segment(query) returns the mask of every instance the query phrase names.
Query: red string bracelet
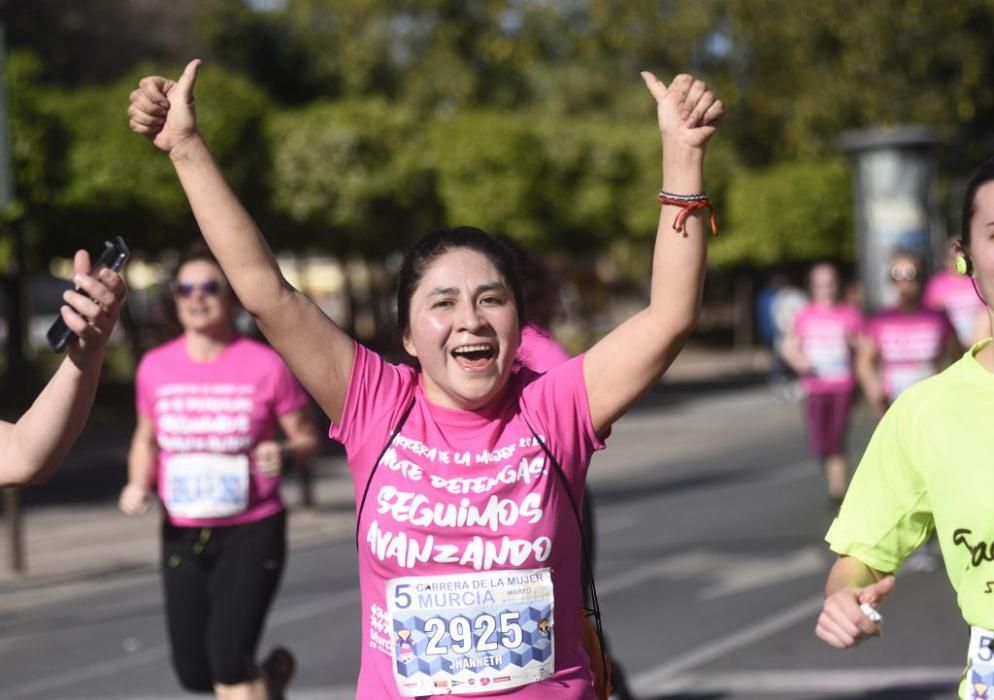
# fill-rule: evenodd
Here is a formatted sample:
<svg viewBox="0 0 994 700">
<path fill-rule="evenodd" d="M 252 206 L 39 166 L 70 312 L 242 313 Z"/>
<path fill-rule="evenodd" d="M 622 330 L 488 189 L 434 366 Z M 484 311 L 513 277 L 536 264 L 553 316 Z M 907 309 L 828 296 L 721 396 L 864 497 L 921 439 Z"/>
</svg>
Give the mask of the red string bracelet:
<svg viewBox="0 0 994 700">
<path fill-rule="evenodd" d="M 679 233 L 684 233 L 686 219 L 694 211 L 700 209 L 708 209 L 710 213 L 710 223 L 713 236 L 717 236 L 718 232 L 714 209 L 707 196 L 703 194 L 699 195 L 676 195 L 665 192 L 660 192 L 656 199 L 663 205 L 678 206 L 681 210 L 677 215 L 672 228 Z"/>
</svg>

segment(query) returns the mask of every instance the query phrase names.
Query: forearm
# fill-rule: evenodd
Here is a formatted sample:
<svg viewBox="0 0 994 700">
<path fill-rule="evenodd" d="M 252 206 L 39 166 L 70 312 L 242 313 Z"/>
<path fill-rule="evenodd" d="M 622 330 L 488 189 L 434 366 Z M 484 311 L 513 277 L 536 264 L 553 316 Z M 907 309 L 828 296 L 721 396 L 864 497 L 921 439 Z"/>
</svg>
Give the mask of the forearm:
<svg viewBox="0 0 994 700">
<path fill-rule="evenodd" d="M 148 489 L 152 487 L 158 459 L 158 450 L 155 445 L 143 440 L 134 440 L 131 446 L 128 457 L 128 483 Z"/>
<path fill-rule="evenodd" d="M 826 597 L 846 588 L 864 588 L 880 580 L 885 574 L 870 567 L 858 559 L 848 556 L 841 556 L 833 566 L 826 581 L 825 593 Z"/>
<path fill-rule="evenodd" d="M 254 316 L 265 316 L 266 310 L 279 302 L 281 296 L 293 291 L 284 281 L 273 253 L 256 225 L 227 183 L 203 139 L 198 135 L 189 138 L 171 151 L 170 156 L 201 232 L 231 283 L 243 306 Z"/>
<path fill-rule="evenodd" d="M 666 333 L 681 336 L 688 334 L 699 315 L 705 272 L 708 233 L 705 226 L 705 210 L 697 210 L 686 219 L 684 233 L 676 232 L 673 227 L 681 208 L 662 204 L 654 247 L 649 309 Z M 662 190 L 677 194 L 698 194 L 704 191 L 703 172 L 704 150 L 677 144 L 664 144 Z"/>
<path fill-rule="evenodd" d="M 70 357 L 65 358 L 54 375 L 28 410 L 17 422 L 10 433 L 9 449 L 3 457 L 9 466 L 0 480 L 6 484 L 35 483 L 46 481 L 65 458 L 84 426 L 93 402 L 99 380 L 103 351 L 91 353 L 79 366 Z"/>
</svg>

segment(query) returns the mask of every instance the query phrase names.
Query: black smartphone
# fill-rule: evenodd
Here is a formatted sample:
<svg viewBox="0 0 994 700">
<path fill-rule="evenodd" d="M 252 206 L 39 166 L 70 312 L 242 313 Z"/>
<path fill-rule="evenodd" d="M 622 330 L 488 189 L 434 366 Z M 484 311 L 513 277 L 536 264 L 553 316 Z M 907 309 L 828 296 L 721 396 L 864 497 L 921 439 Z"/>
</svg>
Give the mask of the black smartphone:
<svg viewBox="0 0 994 700">
<path fill-rule="evenodd" d="M 103 266 L 115 272 L 120 271 L 130 255 L 128 247 L 122 237 L 118 236 L 112 240 L 105 242 L 105 249 L 91 268 L 91 274 Z M 60 314 L 47 333 L 47 339 L 52 350 L 56 352 L 63 352 L 76 335 L 68 327 Z"/>
</svg>

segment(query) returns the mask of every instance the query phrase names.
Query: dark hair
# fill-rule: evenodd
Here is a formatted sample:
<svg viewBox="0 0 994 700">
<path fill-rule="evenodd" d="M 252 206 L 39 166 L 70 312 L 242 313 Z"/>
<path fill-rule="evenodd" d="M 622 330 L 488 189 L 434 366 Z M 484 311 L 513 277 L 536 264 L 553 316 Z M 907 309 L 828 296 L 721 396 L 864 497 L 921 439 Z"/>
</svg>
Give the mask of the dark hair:
<svg viewBox="0 0 994 700">
<path fill-rule="evenodd" d="M 521 276 L 523 296 L 528 300 L 527 318 L 522 318 L 522 323 L 530 323 L 546 331 L 550 329 L 553 320 L 561 310 L 561 304 L 559 292 L 562 285 L 558 275 L 554 271 L 540 256 L 530 251 L 514 239 L 504 234 L 496 234 L 496 238 L 507 246 L 516 256 Z"/>
<path fill-rule="evenodd" d="M 476 251 L 487 257 L 501 275 L 512 292 L 519 319 L 525 319 L 525 307 L 519 265 L 515 255 L 505 244 L 481 229 L 467 226 L 458 226 L 439 229 L 425 236 L 406 252 L 398 274 L 397 293 L 397 327 L 402 338 L 408 331 L 410 324 L 410 305 L 412 297 L 428 266 L 437 258 L 452 249 L 463 248 Z"/>
<path fill-rule="evenodd" d="M 977 191 L 985 184 L 994 180 L 994 157 L 990 157 L 981 165 L 968 182 L 964 196 L 961 224 L 961 241 L 964 246 L 970 246 L 970 227 L 975 211 L 975 200 Z"/>
</svg>

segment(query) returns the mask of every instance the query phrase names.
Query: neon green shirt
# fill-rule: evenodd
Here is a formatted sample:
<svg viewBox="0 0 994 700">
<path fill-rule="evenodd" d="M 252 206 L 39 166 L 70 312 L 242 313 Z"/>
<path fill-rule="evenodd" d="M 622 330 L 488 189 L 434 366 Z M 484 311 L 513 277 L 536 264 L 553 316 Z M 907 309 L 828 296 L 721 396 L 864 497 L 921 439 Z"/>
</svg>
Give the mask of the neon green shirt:
<svg viewBox="0 0 994 700">
<path fill-rule="evenodd" d="M 895 573 L 907 557 L 926 540 L 933 529 L 937 532 L 948 576 L 956 592 L 960 610 L 967 623 L 994 630 L 994 414 L 994 375 L 983 368 L 973 356 L 991 340 L 985 340 L 971 348 L 962 358 L 940 374 L 916 384 L 901 394 L 879 423 L 853 479 L 839 514 L 825 537 L 834 552 L 853 557 L 882 572 Z"/>
</svg>

